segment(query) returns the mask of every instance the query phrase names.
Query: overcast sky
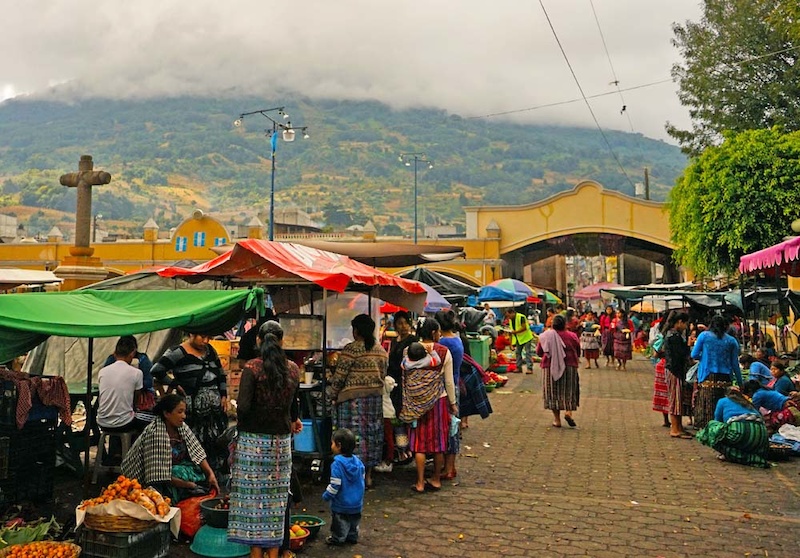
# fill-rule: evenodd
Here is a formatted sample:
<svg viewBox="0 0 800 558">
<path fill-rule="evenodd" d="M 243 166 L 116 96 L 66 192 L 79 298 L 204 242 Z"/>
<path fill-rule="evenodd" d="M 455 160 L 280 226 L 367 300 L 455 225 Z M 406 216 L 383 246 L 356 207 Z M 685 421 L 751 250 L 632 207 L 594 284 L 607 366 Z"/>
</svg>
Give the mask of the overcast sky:
<svg viewBox="0 0 800 558">
<path fill-rule="evenodd" d="M 314 97 L 381 100 L 397 107 L 431 106 L 464 116 L 475 116 L 527 108 L 580 98 L 580 92 L 557 45 L 538 0 L 413 0 L 388 2 L 384 0 L 136 0 L 131 2 L 86 0 L 5 0 L 2 5 L 4 25 L 0 38 L 0 99 L 43 90 L 68 81 L 93 94 L 122 98 L 182 93 L 218 95 L 234 92 L 274 94 L 295 91 Z M 593 0 L 620 88 L 632 88 L 670 78 L 670 66 L 679 59 L 676 49 L 670 44 L 672 23 L 700 18 L 700 0 Z M 589 0 L 542 0 L 586 96 L 614 92 L 612 72 Z M 686 127 L 689 113 L 677 101 L 675 85 L 670 82 L 623 92 L 627 114 L 620 114 L 623 102 L 616 94 L 589 100 L 602 128 L 634 131 L 665 140 L 664 124 L 668 120 Z M 556 123 L 595 127 L 590 113 L 582 102 L 522 112 L 502 117 L 527 122 Z"/>
</svg>

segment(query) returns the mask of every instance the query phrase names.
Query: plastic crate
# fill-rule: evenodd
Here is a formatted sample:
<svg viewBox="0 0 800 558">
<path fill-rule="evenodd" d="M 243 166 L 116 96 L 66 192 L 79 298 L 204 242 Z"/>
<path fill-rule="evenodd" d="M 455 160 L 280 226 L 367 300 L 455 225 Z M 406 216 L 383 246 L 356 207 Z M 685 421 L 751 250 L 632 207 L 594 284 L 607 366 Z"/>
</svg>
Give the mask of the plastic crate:
<svg viewBox="0 0 800 558">
<path fill-rule="evenodd" d="M 169 549 L 171 536 L 168 523 L 159 523 L 155 526 L 139 533 L 111 533 L 96 531 L 82 527 L 78 530 L 77 543 L 82 549 L 81 558 L 166 558 L 169 554 Z"/>
</svg>

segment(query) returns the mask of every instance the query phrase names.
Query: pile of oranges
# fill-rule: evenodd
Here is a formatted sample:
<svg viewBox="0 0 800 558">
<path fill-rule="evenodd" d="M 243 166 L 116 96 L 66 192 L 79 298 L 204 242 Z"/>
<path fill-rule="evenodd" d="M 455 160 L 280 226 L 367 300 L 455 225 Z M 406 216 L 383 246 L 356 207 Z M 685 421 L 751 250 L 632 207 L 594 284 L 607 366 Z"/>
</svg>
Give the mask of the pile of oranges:
<svg viewBox="0 0 800 558">
<path fill-rule="evenodd" d="M 101 495 L 95 498 L 83 501 L 80 506 L 80 509 L 86 509 L 93 506 L 105 504 L 115 500 L 127 500 L 138 504 L 144 507 L 152 514 L 163 516 L 169 513 L 170 507 L 170 499 L 162 496 L 159 492 L 152 488 L 142 488 L 138 480 L 130 478 L 120 475 L 115 482 L 106 487 Z"/>
<path fill-rule="evenodd" d="M 8 558 L 74 558 L 77 554 L 78 547 L 69 544 L 53 542 L 34 542 L 20 545 L 15 545 L 9 548 L 5 556 Z"/>
</svg>

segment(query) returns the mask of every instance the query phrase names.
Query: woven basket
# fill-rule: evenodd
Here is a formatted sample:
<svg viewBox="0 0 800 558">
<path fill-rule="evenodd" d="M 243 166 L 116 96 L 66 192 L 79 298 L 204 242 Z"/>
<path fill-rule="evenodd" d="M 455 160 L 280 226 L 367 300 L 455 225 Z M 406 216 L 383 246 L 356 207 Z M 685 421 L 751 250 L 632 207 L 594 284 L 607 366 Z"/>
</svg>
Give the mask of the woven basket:
<svg viewBox="0 0 800 558">
<path fill-rule="evenodd" d="M 75 544 L 66 542 L 40 542 L 39 545 L 43 544 L 49 547 L 70 550 L 72 554 L 68 554 L 68 558 L 78 558 L 81 553 L 81 547 Z M 0 550 L 0 558 L 4 558 L 11 553 L 12 549 L 25 546 L 25 544 L 15 545 Z M 30 544 L 32 543 L 25 543 Z"/>
<path fill-rule="evenodd" d="M 127 516 L 101 515 L 87 513 L 84 520 L 84 525 L 89 529 L 96 531 L 118 533 L 133 533 L 145 531 L 154 525 L 157 521 L 147 520 L 143 520 Z"/>
</svg>

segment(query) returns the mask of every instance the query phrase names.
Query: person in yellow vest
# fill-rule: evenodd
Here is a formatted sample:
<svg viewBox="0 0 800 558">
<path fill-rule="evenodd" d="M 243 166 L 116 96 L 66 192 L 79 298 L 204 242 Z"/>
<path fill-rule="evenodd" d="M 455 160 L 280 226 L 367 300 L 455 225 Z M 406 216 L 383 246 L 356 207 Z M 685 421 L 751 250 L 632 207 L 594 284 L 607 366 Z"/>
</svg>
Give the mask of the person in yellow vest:
<svg viewBox="0 0 800 558">
<path fill-rule="evenodd" d="M 526 316 L 521 313 L 518 313 L 514 307 L 511 307 L 506 310 L 506 316 L 508 320 L 508 329 L 512 344 L 515 348 L 516 352 L 516 364 L 518 371 L 533 374 L 532 344 L 533 336 Z M 527 365 L 527 370 L 523 367 Z"/>
</svg>

